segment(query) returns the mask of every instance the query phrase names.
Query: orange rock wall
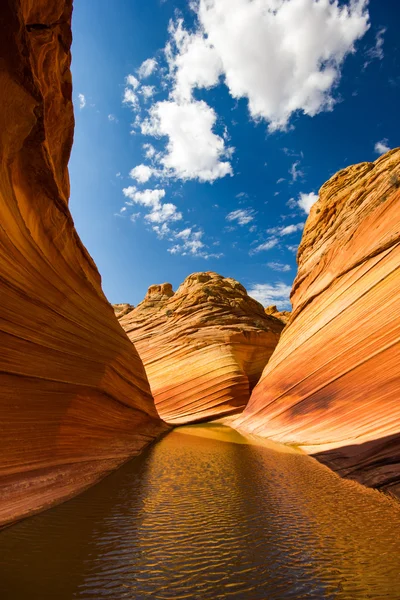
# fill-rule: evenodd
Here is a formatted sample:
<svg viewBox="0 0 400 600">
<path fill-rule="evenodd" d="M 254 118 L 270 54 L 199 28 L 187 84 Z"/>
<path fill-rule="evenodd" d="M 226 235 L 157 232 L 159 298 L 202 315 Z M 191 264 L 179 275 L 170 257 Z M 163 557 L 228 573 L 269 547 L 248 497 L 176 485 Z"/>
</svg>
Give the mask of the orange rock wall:
<svg viewBox="0 0 400 600">
<path fill-rule="evenodd" d="M 151 286 L 144 301 L 120 319 L 120 323 L 134 343 L 144 363 L 158 411 L 167 422 L 177 424 L 206 420 L 241 412 L 249 399 L 250 393 L 275 347 L 284 324 L 276 319 L 266 315 L 262 306 L 248 295 L 245 289 L 235 279 L 225 278 L 213 272 L 190 274 L 174 295 L 171 284 Z"/>
<path fill-rule="evenodd" d="M 138 452 L 167 427 L 158 418 L 143 365 L 133 346 L 121 329 L 111 307 L 102 293 L 100 277 L 93 262 L 76 233 L 68 207 L 69 185 L 67 165 L 72 142 L 74 121 L 71 97 L 70 51 L 72 2 L 68 0 L 4 0 L 0 7 L 0 266 L 1 291 L 0 312 L 0 411 L 1 425 L 0 448 L 0 526 L 34 513 L 77 493 Z"/>
<path fill-rule="evenodd" d="M 297 444 L 346 475 L 372 485 L 394 489 L 400 481 L 400 149 L 380 157 L 375 163 L 362 163 L 339 172 L 321 188 L 318 202 L 312 207 L 298 252 L 299 269 L 292 291 L 293 312 L 273 356 L 267 365 L 246 409 L 235 425 L 248 431 L 286 443 Z"/>
</svg>

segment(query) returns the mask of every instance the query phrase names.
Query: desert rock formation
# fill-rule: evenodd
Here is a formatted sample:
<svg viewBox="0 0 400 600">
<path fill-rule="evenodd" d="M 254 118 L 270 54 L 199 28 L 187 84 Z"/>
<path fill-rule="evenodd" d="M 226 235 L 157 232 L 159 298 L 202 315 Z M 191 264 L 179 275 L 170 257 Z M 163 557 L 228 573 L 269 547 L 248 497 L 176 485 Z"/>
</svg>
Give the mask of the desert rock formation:
<svg viewBox="0 0 400 600">
<path fill-rule="evenodd" d="M 373 486 L 400 492 L 400 192 L 400 148 L 389 152 L 373 163 L 363 163 L 341 170 L 321 188 L 318 201 L 312 207 L 298 252 L 299 269 L 292 291 L 293 313 L 274 354 L 266 367 L 245 411 L 236 421 L 236 426 L 277 441 L 299 445 L 343 474 Z"/>
<path fill-rule="evenodd" d="M 278 319 L 266 316 L 262 305 L 247 295 L 245 288 L 235 280 L 210 272 L 191 274 L 174 294 L 171 284 L 154 285 L 150 287 L 144 300 L 132 311 L 120 319 L 120 323 L 134 343 L 144 363 L 157 408 L 162 418 L 173 424 L 194 422 L 229 415 L 242 411 L 248 400 L 251 390 L 257 382 L 278 341 L 283 325 Z"/>
<path fill-rule="evenodd" d="M 100 277 L 93 262 L 76 233 L 68 207 L 69 183 L 67 166 L 72 142 L 74 124 L 70 67 L 71 20 L 72 0 L 5 0 L 0 7 L 1 102 L 0 107 L 0 232 L 1 320 L 0 335 L 1 357 L 0 406 L 2 424 L 0 442 L 0 524 L 5 524 L 43 509 L 84 489 L 139 451 L 167 427 L 157 416 L 144 368 L 138 354 L 120 327 L 111 307 L 102 293 Z"/>
<path fill-rule="evenodd" d="M 276 305 L 270 305 L 266 307 L 265 308 L 265 314 L 273 316 L 278 319 L 282 321 L 285 325 L 287 324 L 291 315 L 291 311 L 279 311 Z"/>
<path fill-rule="evenodd" d="M 120 318 L 134 309 L 134 306 L 130 304 L 126 303 L 121 303 L 123 304 L 114 304 L 112 305 L 115 314 L 118 319 Z"/>
</svg>

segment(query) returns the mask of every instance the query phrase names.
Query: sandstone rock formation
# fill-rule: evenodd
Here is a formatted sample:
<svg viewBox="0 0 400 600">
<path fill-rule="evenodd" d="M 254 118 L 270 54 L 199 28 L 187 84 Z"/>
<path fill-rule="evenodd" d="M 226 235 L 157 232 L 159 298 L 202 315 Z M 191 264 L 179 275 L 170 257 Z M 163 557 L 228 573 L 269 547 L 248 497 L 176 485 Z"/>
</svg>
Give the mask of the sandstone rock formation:
<svg viewBox="0 0 400 600">
<path fill-rule="evenodd" d="M 245 411 L 235 422 L 236 426 L 277 441 L 299 445 L 345 475 L 377 487 L 400 491 L 400 207 L 400 148 L 389 152 L 373 163 L 363 163 L 341 170 L 321 188 L 318 201 L 311 209 L 298 254 L 299 269 L 292 291 L 293 313 L 273 356 L 266 367 Z"/>
<path fill-rule="evenodd" d="M 0 7 L 0 224 L 1 323 L 0 328 L 1 365 L 0 390 L 1 434 L 0 439 L 0 525 L 5 524 L 38 511 L 73 495 L 90 485 L 140 450 L 166 428 L 157 415 L 141 359 L 121 328 L 102 292 L 100 277 L 93 262 L 76 233 L 68 207 L 69 185 L 67 166 L 72 142 L 74 121 L 71 97 L 70 53 L 72 0 L 4 0 Z"/>
<path fill-rule="evenodd" d="M 276 305 L 271 305 L 266 307 L 265 308 L 265 314 L 273 316 L 277 318 L 283 322 L 286 325 L 290 319 L 291 313 L 290 311 L 280 311 L 278 310 Z"/>
<path fill-rule="evenodd" d="M 266 316 L 262 305 L 247 295 L 245 288 L 234 279 L 226 278 L 212 272 L 191 274 L 174 293 L 169 283 L 151 286 L 144 300 L 132 311 L 120 319 L 120 323 L 134 343 L 144 363 L 158 411 L 167 422 L 177 424 L 204 420 L 240 412 L 246 404 L 250 394 L 277 343 L 283 324 L 275 318 Z"/>
<path fill-rule="evenodd" d="M 120 318 L 134 309 L 134 306 L 130 304 L 126 303 L 121 303 L 123 304 L 114 304 L 112 305 L 115 314 L 118 319 Z"/>
</svg>

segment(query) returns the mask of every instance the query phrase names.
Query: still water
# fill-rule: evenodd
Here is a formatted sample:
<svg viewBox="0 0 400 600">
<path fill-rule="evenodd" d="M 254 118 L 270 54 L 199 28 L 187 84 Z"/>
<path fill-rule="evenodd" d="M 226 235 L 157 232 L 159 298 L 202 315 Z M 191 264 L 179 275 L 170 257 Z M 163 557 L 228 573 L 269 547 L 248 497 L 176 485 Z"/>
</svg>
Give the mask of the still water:
<svg viewBox="0 0 400 600">
<path fill-rule="evenodd" d="M 342 480 L 311 459 L 293 450 L 274 444 L 260 444 L 218 424 L 178 428 L 99 484 L 75 499 L 5 530 L 0 535 L 0 600 L 144 599 L 249 600 L 314 600 L 400 599 L 400 503 L 352 482 Z"/>
</svg>

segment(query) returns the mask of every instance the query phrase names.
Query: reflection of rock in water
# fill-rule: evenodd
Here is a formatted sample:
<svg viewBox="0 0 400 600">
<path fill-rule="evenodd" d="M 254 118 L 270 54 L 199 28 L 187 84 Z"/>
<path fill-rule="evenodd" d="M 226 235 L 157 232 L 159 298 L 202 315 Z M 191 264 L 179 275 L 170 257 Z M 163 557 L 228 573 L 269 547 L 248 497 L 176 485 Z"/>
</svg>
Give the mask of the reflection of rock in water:
<svg viewBox="0 0 400 600">
<path fill-rule="evenodd" d="M 377 492 L 341 479 L 309 457 L 278 445 L 262 446 L 226 428 L 211 425 L 181 428 L 176 430 L 96 486 L 68 503 L 19 524 L 1 534 L 0 539 L 6 560 L 0 571 L 0 580 L 5 583 L 5 598 L 12 589 L 12 600 L 25 600 L 33 588 L 41 599 L 69 600 L 73 597 L 97 600 L 101 598 L 182 598 L 252 600 L 319 599 L 340 600 L 374 598 L 396 598 L 400 555 L 397 533 L 400 523 L 400 508 L 398 504 Z"/>
</svg>

